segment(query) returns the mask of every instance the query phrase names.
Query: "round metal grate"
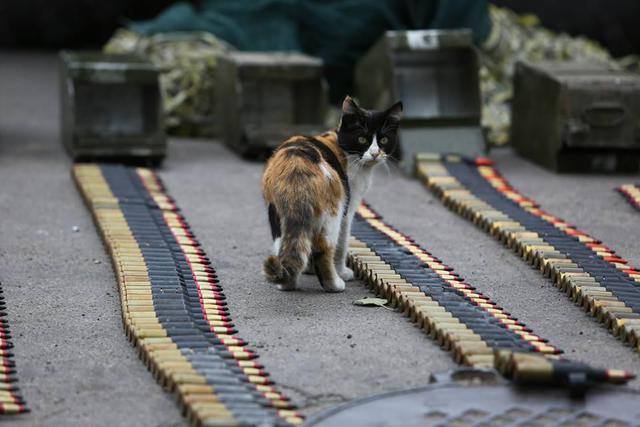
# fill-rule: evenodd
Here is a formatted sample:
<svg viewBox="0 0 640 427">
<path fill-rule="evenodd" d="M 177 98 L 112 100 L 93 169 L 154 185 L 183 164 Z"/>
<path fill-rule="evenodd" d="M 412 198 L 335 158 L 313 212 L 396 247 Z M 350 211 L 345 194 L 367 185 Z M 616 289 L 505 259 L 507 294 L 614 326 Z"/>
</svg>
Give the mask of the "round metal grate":
<svg viewBox="0 0 640 427">
<path fill-rule="evenodd" d="M 571 398 L 565 390 L 543 389 L 520 389 L 504 385 L 461 385 L 452 383 L 390 393 L 354 401 L 311 418 L 303 425 L 307 427 L 365 427 L 489 427 L 504 426 L 537 427 L 557 426 L 570 427 L 628 427 L 640 425 L 640 393 L 627 390 L 618 390 L 611 387 L 591 391 L 583 398 Z"/>
</svg>

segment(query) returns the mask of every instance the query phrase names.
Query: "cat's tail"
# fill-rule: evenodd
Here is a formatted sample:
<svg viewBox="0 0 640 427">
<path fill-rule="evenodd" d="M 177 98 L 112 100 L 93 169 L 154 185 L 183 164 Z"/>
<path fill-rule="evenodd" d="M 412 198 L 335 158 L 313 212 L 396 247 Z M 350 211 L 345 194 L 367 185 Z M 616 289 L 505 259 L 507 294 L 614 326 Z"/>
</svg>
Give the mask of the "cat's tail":
<svg viewBox="0 0 640 427">
<path fill-rule="evenodd" d="M 298 229 L 298 232 L 285 232 L 282 237 L 279 253 L 268 257 L 264 263 L 264 269 L 265 275 L 268 281 L 282 285 L 286 288 L 293 289 L 300 274 L 307 264 L 309 256 L 311 252 L 311 238 L 304 232 Z"/>
</svg>

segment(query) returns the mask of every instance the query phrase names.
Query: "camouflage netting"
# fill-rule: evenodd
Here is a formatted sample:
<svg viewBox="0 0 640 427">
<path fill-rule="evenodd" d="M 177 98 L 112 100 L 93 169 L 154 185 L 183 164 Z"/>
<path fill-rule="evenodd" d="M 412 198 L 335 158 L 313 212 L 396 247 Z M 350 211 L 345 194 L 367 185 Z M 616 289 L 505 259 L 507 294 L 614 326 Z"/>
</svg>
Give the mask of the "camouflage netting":
<svg viewBox="0 0 640 427">
<path fill-rule="evenodd" d="M 242 51 L 298 51 L 323 59 L 330 99 L 337 105 L 353 88 L 353 69 L 356 62 L 382 34 L 386 30 L 402 30 L 424 28 L 450 28 L 467 27 L 472 29 L 476 42 L 485 39 L 491 28 L 485 0 L 255 0 L 246 1 L 232 0 L 201 0 L 196 2 L 181 0 L 168 7 L 153 19 L 128 23 L 128 28 L 140 36 L 129 33 L 118 33 L 109 45 L 119 49 L 149 50 L 158 58 L 153 61 L 161 65 L 165 60 L 157 49 L 171 50 L 171 43 L 155 42 L 154 34 L 169 34 L 177 32 L 202 31 L 213 35 Z M 184 116 L 172 111 L 167 116 L 173 121 L 169 130 L 173 133 L 192 133 L 192 128 L 182 129 L 189 124 L 175 123 L 175 118 L 184 122 Z M 191 101 L 170 93 L 165 102 L 177 97 L 181 106 L 191 105 Z M 197 97 L 210 95 L 201 90 L 190 91 L 184 93 Z M 190 55 L 178 46 L 174 53 L 180 58 Z M 205 111 L 194 110 L 190 114 L 204 115 Z M 137 44 L 149 44 L 149 48 L 135 48 Z M 186 81 L 190 83 L 197 78 L 194 74 Z M 183 85 L 179 78 L 171 81 Z M 126 40 L 127 36 L 134 41 Z"/>
<path fill-rule="evenodd" d="M 612 58 L 606 49 L 599 44 L 583 37 L 572 37 L 565 34 L 558 34 L 541 27 L 536 15 L 518 15 L 507 9 L 490 6 L 490 14 L 493 26 L 491 34 L 485 42 L 482 50 L 481 83 L 481 90 L 483 101 L 482 123 L 488 130 L 488 137 L 491 144 L 502 145 L 508 143 L 510 120 L 510 102 L 512 95 L 512 81 L 515 65 L 518 60 L 536 61 L 547 60 L 567 60 L 604 63 L 617 69 L 622 68 L 633 71 L 640 71 L 640 57 L 632 56 L 619 59 Z"/>
<path fill-rule="evenodd" d="M 542 60 L 570 60 L 606 63 L 613 67 L 640 71 L 640 60 L 637 56 L 615 59 L 599 44 L 586 38 L 554 33 L 542 27 L 535 15 L 517 15 L 509 10 L 489 5 L 489 10 L 492 26 L 491 32 L 481 47 L 481 88 L 483 103 L 482 124 L 487 128 L 489 142 L 494 145 L 502 145 L 508 142 L 510 119 L 510 102 L 512 95 L 512 80 L 515 63 L 519 60 L 537 61 Z M 122 29 L 117 32 L 104 48 L 106 52 L 123 53 L 137 52 L 148 56 L 161 70 L 161 82 L 168 132 L 175 135 L 192 136 L 215 136 L 215 82 L 214 73 L 217 56 L 231 49 L 230 45 L 208 32 L 161 32 L 145 35 Z M 310 54 L 321 54 L 315 50 Z"/>
<path fill-rule="evenodd" d="M 168 132 L 174 135 L 189 136 L 212 136 L 216 135 L 215 108 L 215 69 L 218 56 L 233 48 L 225 42 L 206 32 L 162 33 L 149 36 L 143 36 L 129 30 L 123 29 L 117 31 L 104 48 L 106 53 L 137 53 L 147 56 L 160 70 L 160 79 L 165 115 L 165 125 Z"/>
</svg>

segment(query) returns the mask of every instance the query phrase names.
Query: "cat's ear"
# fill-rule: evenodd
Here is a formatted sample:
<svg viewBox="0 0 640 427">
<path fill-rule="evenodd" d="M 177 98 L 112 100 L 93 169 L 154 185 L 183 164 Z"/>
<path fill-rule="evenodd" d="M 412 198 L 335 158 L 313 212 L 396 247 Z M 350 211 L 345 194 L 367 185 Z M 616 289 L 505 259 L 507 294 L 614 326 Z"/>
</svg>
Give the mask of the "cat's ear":
<svg viewBox="0 0 640 427">
<path fill-rule="evenodd" d="M 387 112 L 387 116 L 399 121 L 401 118 L 403 110 L 403 105 L 401 101 L 397 101 L 397 102 L 387 109 L 386 114 Z"/>
<path fill-rule="evenodd" d="M 342 113 L 345 114 L 357 114 L 360 112 L 360 108 L 355 100 L 348 95 L 347 95 L 344 100 L 342 104 Z"/>
</svg>

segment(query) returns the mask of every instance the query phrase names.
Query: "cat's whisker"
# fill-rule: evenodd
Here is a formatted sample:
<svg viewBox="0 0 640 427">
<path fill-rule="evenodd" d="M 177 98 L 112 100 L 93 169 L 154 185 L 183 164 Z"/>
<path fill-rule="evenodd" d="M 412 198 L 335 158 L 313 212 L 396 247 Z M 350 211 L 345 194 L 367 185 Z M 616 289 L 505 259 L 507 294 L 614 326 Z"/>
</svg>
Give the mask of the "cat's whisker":
<svg viewBox="0 0 640 427">
<path fill-rule="evenodd" d="M 383 164 L 387 173 L 387 176 L 391 175 L 391 171 L 389 165 L 387 161 L 384 161 Z"/>
<path fill-rule="evenodd" d="M 365 164 L 365 162 L 358 156 L 352 156 L 349 163 L 349 167 L 351 174 L 355 176 L 356 175 L 364 168 Z"/>
</svg>

